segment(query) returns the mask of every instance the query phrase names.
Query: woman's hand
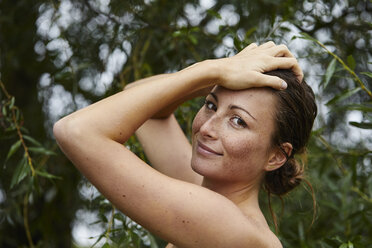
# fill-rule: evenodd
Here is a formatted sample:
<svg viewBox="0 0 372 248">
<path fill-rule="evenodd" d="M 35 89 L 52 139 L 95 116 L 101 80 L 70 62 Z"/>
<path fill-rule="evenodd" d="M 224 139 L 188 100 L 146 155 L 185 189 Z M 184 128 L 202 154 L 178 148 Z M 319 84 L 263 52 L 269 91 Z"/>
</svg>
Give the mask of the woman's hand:
<svg viewBox="0 0 372 248">
<path fill-rule="evenodd" d="M 251 44 L 234 56 L 227 58 L 219 59 L 213 62 L 218 62 L 217 66 L 219 67 L 218 71 L 220 72 L 218 84 L 226 88 L 235 90 L 239 90 L 254 87 L 263 87 L 268 86 L 279 90 L 287 88 L 287 85 L 281 78 L 263 74 L 266 72 L 278 69 L 292 69 L 300 82 L 303 80 L 303 74 L 301 69 L 299 66 L 297 61 L 285 45 L 276 45 L 271 41 L 258 46 L 254 43 Z"/>
</svg>

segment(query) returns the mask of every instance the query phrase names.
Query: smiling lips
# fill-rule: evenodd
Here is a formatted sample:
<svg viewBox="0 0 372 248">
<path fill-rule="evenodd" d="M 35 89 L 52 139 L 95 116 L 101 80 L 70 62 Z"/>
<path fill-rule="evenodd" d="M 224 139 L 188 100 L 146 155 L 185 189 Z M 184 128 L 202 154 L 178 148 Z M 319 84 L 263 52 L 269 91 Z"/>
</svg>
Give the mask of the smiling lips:
<svg viewBox="0 0 372 248">
<path fill-rule="evenodd" d="M 197 141 L 197 151 L 202 154 L 205 155 L 215 155 L 222 156 L 222 154 L 215 151 L 209 147 L 205 145 L 199 141 Z"/>
</svg>

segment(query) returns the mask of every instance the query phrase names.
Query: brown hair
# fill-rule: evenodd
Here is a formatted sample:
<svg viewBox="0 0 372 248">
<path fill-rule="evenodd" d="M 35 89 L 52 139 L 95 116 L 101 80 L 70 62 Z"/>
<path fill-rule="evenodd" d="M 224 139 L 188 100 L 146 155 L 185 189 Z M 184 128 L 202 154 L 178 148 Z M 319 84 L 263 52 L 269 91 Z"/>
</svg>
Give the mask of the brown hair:
<svg viewBox="0 0 372 248">
<path fill-rule="evenodd" d="M 304 179 L 304 164 L 297 161 L 294 155 L 305 155 L 306 151 L 306 146 L 309 139 L 314 121 L 317 114 L 317 108 L 314 94 L 311 88 L 305 81 L 299 82 L 294 74 L 291 70 L 274 70 L 265 74 L 279 77 L 285 81 L 288 85 L 287 89 L 278 91 L 273 90 L 277 100 L 277 108 L 275 114 L 275 129 L 272 136 L 272 142 L 273 146 L 278 146 L 286 156 L 287 160 L 284 165 L 277 169 L 266 173 L 263 184 L 265 189 L 268 193 L 269 199 L 269 205 L 270 211 L 273 217 L 275 226 L 277 225 L 275 216 L 272 211 L 270 201 L 271 193 L 280 197 L 296 187 L 303 181 L 308 185 L 312 193 L 314 210 L 315 217 L 315 199 L 313 190 L 311 185 L 308 181 Z M 288 155 L 280 145 L 286 142 L 292 144 L 293 150 Z"/>
<path fill-rule="evenodd" d="M 297 154 L 304 154 L 306 151 L 306 147 L 317 112 L 317 107 L 315 103 L 315 97 L 311 88 L 307 85 L 305 81 L 299 82 L 294 74 L 291 70 L 277 70 L 266 73 L 269 75 L 278 76 L 288 83 L 287 89 L 273 92 L 277 97 L 277 106 L 275 117 L 276 126 L 272 138 L 272 144 L 280 147 L 285 142 L 292 144 L 293 149 L 290 155 L 283 151 L 287 157 L 286 163 L 278 169 L 266 173 L 264 183 L 265 189 L 272 194 L 282 196 L 300 184 L 303 178 L 304 168 L 293 156 Z"/>
</svg>

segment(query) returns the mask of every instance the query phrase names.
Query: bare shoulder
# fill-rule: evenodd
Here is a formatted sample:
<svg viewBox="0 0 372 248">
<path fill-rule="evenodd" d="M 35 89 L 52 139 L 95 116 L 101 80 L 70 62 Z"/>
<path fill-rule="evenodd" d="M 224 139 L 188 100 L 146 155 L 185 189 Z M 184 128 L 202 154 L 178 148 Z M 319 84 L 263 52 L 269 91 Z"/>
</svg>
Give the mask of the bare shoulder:
<svg viewBox="0 0 372 248">
<path fill-rule="evenodd" d="M 262 233 L 262 238 L 268 240 L 270 244 L 267 245 L 270 245 L 266 247 L 275 248 L 283 248 L 283 247 L 278 237 L 269 229 L 267 231 L 267 234 Z"/>
<path fill-rule="evenodd" d="M 236 246 L 239 247 L 251 247 L 252 241 L 252 236 L 253 236 L 256 243 L 254 247 L 271 248 L 281 248 L 283 247 L 278 237 L 272 232 L 265 219 L 262 214 L 258 216 L 256 215 L 245 215 L 246 221 L 246 225 L 250 227 L 243 231 L 243 233 L 246 233 L 248 229 L 249 230 L 253 231 L 255 233 L 246 234 L 247 237 L 246 239 L 242 239 L 243 244 L 240 246 Z M 249 244 L 251 245 L 246 245 Z"/>
<path fill-rule="evenodd" d="M 256 248 L 261 248 L 259 247 L 266 248 L 283 248 L 283 247 L 280 241 L 274 233 L 269 229 L 267 230 L 261 230 L 263 231 L 258 234 L 258 239 L 255 245 L 253 246 Z M 231 247 L 235 247 L 242 248 L 253 247 L 252 244 L 252 240 L 242 240 L 242 242 L 238 242 L 234 244 L 231 244 L 230 248 Z M 165 248 L 182 248 L 169 243 L 168 244 Z"/>
<path fill-rule="evenodd" d="M 219 247 L 223 248 L 227 247 L 242 248 L 283 248 L 282 244 L 278 238 L 270 229 L 267 225 L 266 222 L 264 223 L 257 221 L 257 218 L 247 217 L 245 216 L 241 218 L 241 225 L 237 228 L 229 228 L 225 229 L 226 232 L 220 235 L 215 235 L 213 239 L 202 247 Z M 198 246 L 183 246 L 179 244 L 177 245 L 169 243 L 165 248 L 183 248 L 200 247 Z M 203 236 L 203 231 L 201 231 L 199 235 Z M 217 229 L 216 227 L 212 228 L 213 229 Z"/>
<path fill-rule="evenodd" d="M 280 241 L 276 235 L 268 228 L 258 228 L 257 231 L 259 231 L 255 233 L 257 236 L 257 245 L 254 247 L 271 248 L 283 248 L 283 247 Z M 247 240 L 246 243 L 251 243 L 250 240 Z M 247 246 L 240 246 L 243 247 L 249 247 Z"/>
</svg>

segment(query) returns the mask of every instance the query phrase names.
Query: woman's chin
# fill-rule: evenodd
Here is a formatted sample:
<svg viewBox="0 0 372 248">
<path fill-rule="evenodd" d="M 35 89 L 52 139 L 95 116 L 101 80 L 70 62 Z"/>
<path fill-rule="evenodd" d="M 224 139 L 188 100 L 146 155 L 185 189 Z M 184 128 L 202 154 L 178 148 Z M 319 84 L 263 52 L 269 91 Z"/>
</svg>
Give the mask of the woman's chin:
<svg viewBox="0 0 372 248">
<path fill-rule="evenodd" d="M 202 176 L 209 178 L 216 178 L 221 176 L 222 172 L 218 170 L 218 164 L 210 161 L 206 161 L 206 159 L 204 158 L 198 157 L 200 158 L 194 158 L 194 156 L 191 162 L 191 167 L 193 171 L 201 175 Z"/>
</svg>

